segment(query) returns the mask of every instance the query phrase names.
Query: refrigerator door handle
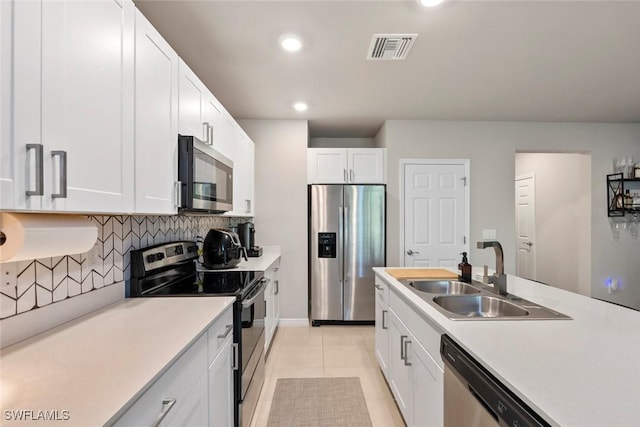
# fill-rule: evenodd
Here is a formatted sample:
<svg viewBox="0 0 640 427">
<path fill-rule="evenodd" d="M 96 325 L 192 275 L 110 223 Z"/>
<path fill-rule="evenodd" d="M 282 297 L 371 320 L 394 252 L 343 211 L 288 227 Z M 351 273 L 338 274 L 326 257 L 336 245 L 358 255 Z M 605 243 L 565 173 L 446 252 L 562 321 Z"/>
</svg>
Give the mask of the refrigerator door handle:
<svg viewBox="0 0 640 427">
<path fill-rule="evenodd" d="M 341 278 L 340 283 L 344 286 L 344 208 L 343 206 L 339 206 L 338 209 L 339 221 L 338 246 L 337 250 L 338 252 L 339 274 Z"/>
</svg>

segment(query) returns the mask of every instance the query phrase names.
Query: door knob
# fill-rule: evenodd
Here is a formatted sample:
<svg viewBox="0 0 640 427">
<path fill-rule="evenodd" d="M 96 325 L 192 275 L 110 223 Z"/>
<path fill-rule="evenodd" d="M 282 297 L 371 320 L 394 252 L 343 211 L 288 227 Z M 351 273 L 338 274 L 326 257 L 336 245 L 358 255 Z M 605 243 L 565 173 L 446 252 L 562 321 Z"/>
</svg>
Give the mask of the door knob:
<svg viewBox="0 0 640 427">
<path fill-rule="evenodd" d="M 415 251 L 413 251 L 410 249 L 405 252 L 409 255 L 419 254 L 419 252 Z"/>
</svg>

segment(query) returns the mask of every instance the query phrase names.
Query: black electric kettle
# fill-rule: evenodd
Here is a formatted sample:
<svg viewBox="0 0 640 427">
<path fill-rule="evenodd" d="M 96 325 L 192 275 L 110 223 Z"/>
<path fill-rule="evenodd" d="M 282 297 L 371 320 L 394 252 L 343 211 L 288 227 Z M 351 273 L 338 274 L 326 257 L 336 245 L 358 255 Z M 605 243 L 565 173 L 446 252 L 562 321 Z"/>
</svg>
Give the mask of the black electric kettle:
<svg viewBox="0 0 640 427">
<path fill-rule="evenodd" d="M 241 255 L 247 260 L 246 250 L 241 245 L 237 234 L 228 230 L 220 229 L 210 229 L 205 238 L 203 246 L 203 266 L 208 269 L 227 269 L 235 267 L 240 261 Z"/>
</svg>

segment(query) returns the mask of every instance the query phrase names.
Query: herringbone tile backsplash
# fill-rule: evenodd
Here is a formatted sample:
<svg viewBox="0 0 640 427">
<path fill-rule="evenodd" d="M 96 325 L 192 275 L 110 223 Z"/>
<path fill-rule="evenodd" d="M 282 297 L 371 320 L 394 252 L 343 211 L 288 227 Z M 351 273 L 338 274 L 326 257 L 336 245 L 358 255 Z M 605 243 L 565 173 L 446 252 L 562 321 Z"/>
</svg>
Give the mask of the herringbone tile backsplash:
<svg viewBox="0 0 640 427">
<path fill-rule="evenodd" d="M 226 228 L 246 219 L 211 216 L 91 216 L 90 219 L 98 226 L 98 239 L 92 250 L 86 253 L 0 264 L 0 319 L 5 318 L 130 279 L 130 261 L 129 254 L 131 250 L 175 240 L 194 240 L 199 235 L 204 237 L 210 228 Z"/>
</svg>

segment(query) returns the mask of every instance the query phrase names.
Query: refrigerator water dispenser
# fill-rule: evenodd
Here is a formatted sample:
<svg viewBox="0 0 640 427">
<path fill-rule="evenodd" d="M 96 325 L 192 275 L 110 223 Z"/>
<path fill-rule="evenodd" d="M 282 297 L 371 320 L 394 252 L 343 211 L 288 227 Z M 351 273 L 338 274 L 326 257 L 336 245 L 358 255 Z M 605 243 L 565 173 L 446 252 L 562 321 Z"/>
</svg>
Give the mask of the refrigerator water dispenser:
<svg viewBox="0 0 640 427">
<path fill-rule="evenodd" d="M 318 258 L 336 258 L 336 233 L 318 233 Z"/>
</svg>

